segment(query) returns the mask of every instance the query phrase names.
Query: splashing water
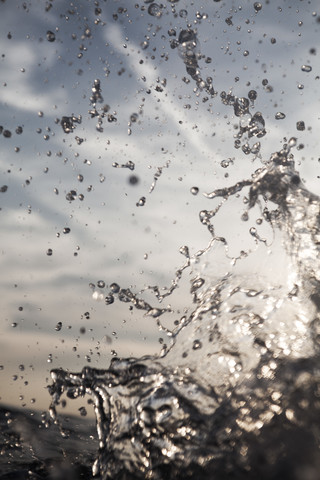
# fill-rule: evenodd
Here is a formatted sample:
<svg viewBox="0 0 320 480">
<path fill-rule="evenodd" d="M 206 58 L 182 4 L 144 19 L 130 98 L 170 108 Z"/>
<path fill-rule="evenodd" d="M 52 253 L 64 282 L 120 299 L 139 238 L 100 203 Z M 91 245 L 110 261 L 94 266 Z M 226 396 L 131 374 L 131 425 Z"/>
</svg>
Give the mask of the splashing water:
<svg viewBox="0 0 320 480">
<path fill-rule="evenodd" d="M 58 369 L 52 370 L 52 402 L 50 410 L 53 420 L 59 424 L 56 408 L 63 394 L 75 398 L 88 394 L 93 397 L 99 441 L 99 449 L 92 473 L 102 478 L 213 478 L 285 478 L 304 478 L 317 479 L 320 458 L 318 453 L 319 437 L 317 430 L 311 427 L 319 412 L 318 397 L 319 374 L 317 367 L 319 335 L 319 279 L 320 199 L 305 188 L 294 166 L 292 148 L 296 146 L 296 139 L 292 138 L 247 180 L 241 180 L 232 187 L 219 189 L 204 195 L 209 200 L 224 199 L 211 210 L 202 210 L 199 215 L 200 221 L 209 231 L 211 238 L 209 246 L 191 256 L 187 247 L 180 249 L 187 262 L 178 270 L 170 288 L 162 294 L 159 287 L 149 287 L 160 303 L 174 292 L 185 270 L 191 271 L 190 291 L 192 300 L 191 314 L 182 316 L 172 331 L 162 325 L 161 316 L 170 310 L 163 308 L 155 308 L 128 289 L 118 289 L 105 298 L 117 294 L 120 301 L 129 302 L 155 319 L 161 331 L 167 334 L 169 345 L 165 345 L 160 355 L 125 359 L 114 358 L 105 371 L 86 367 L 79 374 Z M 224 202 L 246 189 L 248 193 L 243 220 L 247 220 L 251 210 L 258 204 L 264 219 L 273 228 L 274 238 L 271 247 L 252 226 L 250 232 L 259 247 L 249 255 L 241 251 L 237 258 L 228 257 L 228 239 L 215 235 L 214 218 L 224 210 Z M 250 101 L 256 100 L 256 92 L 251 90 L 247 99 L 222 91 L 220 97 L 222 103 L 233 108 L 235 117 L 239 118 L 239 126 L 234 145 L 246 154 L 260 155 L 260 139 L 266 135 L 265 120 L 260 112 L 251 113 Z M 204 91 L 213 98 L 217 95 L 212 86 L 212 78 L 203 81 L 199 64 L 201 57 L 196 31 L 188 27 L 170 46 L 176 48 L 199 92 Z"/>
<path fill-rule="evenodd" d="M 285 274 L 287 282 L 276 279 L 277 264 L 270 265 L 271 278 L 265 278 L 258 270 L 242 273 L 246 258 L 238 258 L 224 275 L 215 274 L 198 261 L 205 258 L 211 266 L 215 264 L 215 249 L 226 245 L 226 240 L 215 236 L 211 220 L 217 210 L 208 213 L 205 223 L 212 235 L 210 246 L 193 259 L 191 289 L 194 307 L 191 315 L 182 317 L 175 331 L 171 331 L 172 344 L 159 356 L 113 360 L 107 370 L 99 370 L 86 367 L 78 374 L 57 369 L 52 371 L 53 385 L 49 388 L 52 398 L 51 415 L 58 422 L 56 408 L 63 393 L 72 399 L 87 394 L 93 396 L 100 446 L 92 472 L 102 478 L 122 478 L 126 474 L 135 478 L 213 478 L 280 478 L 282 468 L 288 478 L 318 478 L 319 454 L 319 432 L 312 425 L 319 412 L 319 371 L 317 365 L 319 341 L 319 281 L 320 199 L 305 188 L 294 166 L 293 156 L 290 152 L 296 141 L 292 138 L 287 145 L 254 174 L 250 180 L 242 181 L 230 188 L 216 190 L 206 195 L 209 199 L 220 197 L 227 198 L 248 187 L 248 211 L 257 204 L 267 203 L 262 213 L 276 231 L 281 231 L 283 248 L 282 255 L 290 265 Z M 151 307 L 145 302 L 137 305 L 137 297 L 131 294 L 130 299 L 137 306 L 151 312 Z"/>
<path fill-rule="evenodd" d="M 48 23 L 52 31 L 41 25 L 39 44 L 54 47 L 41 54 L 45 60 L 45 84 L 59 72 L 48 66 L 56 54 L 60 65 L 74 65 L 76 57 L 81 63 L 75 77 L 61 71 L 62 90 L 70 83 L 76 99 L 81 89 L 87 112 L 79 104 L 73 109 L 73 96 L 55 96 L 60 117 L 55 120 L 63 145 L 48 125 L 35 130 L 58 148 L 57 157 L 73 154 L 72 169 L 81 184 L 90 174 L 77 173 L 99 159 L 106 173 L 99 173 L 99 184 L 111 192 L 111 173 L 129 173 L 129 185 L 142 188 L 132 205 L 139 215 L 150 207 L 148 194 L 158 195 L 167 171 L 173 177 L 178 157 L 213 158 L 214 176 L 208 167 L 204 175 L 214 184 L 212 192 L 203 193 L 204 187 L 193 186 L 199 178 L 196 162 L 187 164 L 194 177 L 186 190 L 194 197 L 202 190 L 204 207 L 199 213 L 199 220 L 209 237 L 209 244 L 193 254 L 186 245 L 180 248 L 185 263 L 176 271 L 170 287 L 149 286 L 137 293 L 112 281 L 107 294 L 102 293 L 108 281 L 101 280 L 91 285 L 94 300 L 104 300 L 107 306 L 119 300 L 133 307 L 158 326 L 163 344 L 160 354 L 138 358 L 119 358 L 112 349 L 113 360 L 103 369 L 86 367 L 80 372 L 69 372 L 66 359 L 62 368 L 52 370 L 50 421 L 44 413 L 39 420 L 0 408 L 2 459 L 7 453 L 9 460 L 0 480 L 27 479 L 74 480 L 93 476 L 102 480 L 150 479 L 319 480 L 320 462 L 319 407 L 320 282 L 319 263 L 320 229 L 320 198 L 305 187 L 293 160 L 297 139 L 284 140 L 282 151 L 262 157 L 262 144 L 270 131 L 269 119 L 276 120 L 275 132 L 280 140 L 285 123 L 292 119 L 300 135 L 311 131 L 311 114 L 298 111 L 305 103 L 282 100 L 291 93 L 292 71 L 297 64 L 297 92 L 307 91 L 317 66 L 299 47 L 310 26 L 316 35 L 320 18 L 309 4 L 292 15 L 292 5 L 274 6 L 268 0 L 231 7 L 218 0 L 193 12 L 195 2 L 172 0 L 159 4 L 149 0 L 120 7 L 119 2 L 110 2 L 103 13 L 98 1 L 73 5 Z M 95 411 L 99 446 L 93 445 L 94 435 L 85 421 L 73 429 L 73 418 L 69 440 L 65 425 L 70 419 L 60 418 L 59 410 L 66 405 L 65 396 L 74 400 L 88 395 Z M 258 210 L 261 219 L 247 233 L 255 248 L 233 254 L 231 246 L 241 236 L 228 217 L 228 206 L 241 198 L 243 211 L 238 216 L 242 226 Z M 189 285 L 190 295 L 184 297 L 183 311 L 170 329 L 166 325 L 167 314 L 177 313 L 172 305 L 163 306 L 164 299 L 172 299 L 183 282 Z M 241 173 L 231 187 L 219 187 L 219 165 L 226 179 L 233 166 L 243 160 L 243 170 L 256 166 L 253 175 Z M 61 184 L 71 220 L 77 214 L 76 199 L 86 200 L 73 185 Z M 157 161 L 150 182 L 141 175 L 149 157 L 159 154 L 159 146 L 166 159 Z M 237 157 L 220 160 L 219 134 L 226 146 L 237 149 Z M 276 77 L 286 78 L 286 88 L 268 102 L 265 97 L 280 86 Z M 12 54 L 13 60 L 21 49 L 23 62 L 36 55 L 23 49 L 25 38 Z M 39 120 L 49 119 L 50 111 L 47 101 L 37 108 Z M 65 331 L 68 318 L 66 314 L 62 322 L 54 318 L 55 332 Z M 16 138 L 14 132 L 0 127 L 5 143 Z M 124 192 L 121 185 L 109 206 L 118 210 L 118 199 Z M 0 188 L 5 197 L 15 189 L 10 182 Z M 7 99 L 17 108 L 14 83 Z M 55 259 L 57 249 L 45 247 L 46 258 Z M 21 120 L 15 134 L 20 136 L 29 126 Z M 68 240 L 77 227 L 59 229 Z M 275 56 L 266 53 L 276 44 L 284 46 Z M 3 83 L 5 89 L 17 76 L 15 71 Z M 54 424 L 65 439 L 53 438 Z M 48 353 L 45 360 L 50 365 L 58 356 Z M 182 182 L 186 167 L 184 163 L 177 178 Z M 224 237 L 217 234 L 222 215 Z M 95 139 L 90 134 L 90 122 L 95 122 Z M 156 146 L 137 144 L 147 142 L 148 133 Z M 69 40 L 80 42 L 76 53 Z M 256 45 L 256 52 L 247 50 L 250 41 Z M 93 42 L 98 31 L 104 42 Z M 290 68 L 282 66 L 290 53 Z M 58 6 L 47 1 L 46 11 Z M 80 85 L 77 77 L 90 74 Z M 317 49 L 308 45 L 310 55 L 315 55 Z M 86 416 L 87 410 L 82 405 L 79 415 Z M 273 37 L 277 18 L 278 39 Z M 259 48 L 264 41 L 265 59 Z M 24 22 L 18 20 L 15 35 Z M 86 192 L 95 190 L 93 180 Z M 262 112 L 256 110 L 257 95 Z M 2 55 L 2 62 L 15 63 Z M 72 26 L 64 31 L 63 21 Z M 106 334 L 106 344 L 113 340 Z"/>
</svg>

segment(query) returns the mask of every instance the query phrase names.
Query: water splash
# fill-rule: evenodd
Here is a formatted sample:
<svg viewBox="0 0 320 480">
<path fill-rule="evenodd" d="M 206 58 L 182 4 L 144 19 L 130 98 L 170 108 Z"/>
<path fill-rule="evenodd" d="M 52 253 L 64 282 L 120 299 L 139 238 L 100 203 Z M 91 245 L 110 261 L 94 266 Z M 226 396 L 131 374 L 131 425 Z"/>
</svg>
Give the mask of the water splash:
<svg viewBox="0 0 320 480">
<path fill-rule="evenodd" d="M 201 75 L 201 71 L 198 62 L 201 58 L 201 55 L 199 46 L 199 42 L 196 31 L 192 29 L 185 30 L 181 30 L 178 39 L 171 42 L 171 48 L 178 48 L 179 56 L 182 58 L 185 65 L 187 74 L 195 81 L 197 86 L 200 91 L 205 90 L 212 98 L 215 94 L 214 88 L 212 84 L 212 79 L 208 77 L 205 81 Z"/>
<path fill-rule="evenodd" d="M 305 188 L 295 168 L 291 150 L 297 141 L 293 138 L 248 180 L 241 181 L 232 187 L 216 190 L 206 195 L 209 200 L 220 196 L 226 199 L 248 187 L 248 213 L 258 203 L 275 232 L 282 231 L 283 255 L 290 260 L 284 283 L 271 274 L 277 271 L 277 265 L 272 266 L 270 279 L 259 273 L 259 265 L 243 276 L 243 269 L 246 259 L 235 259 L 222 276 L 205 268 L 205 259 L 210 257 L 210 266 L 215 265 L 215 249 L 226 248 L 228 241 L 215 236 L 212 220 L 215 214 L 208 214 L 206 224 L 212 236 L 209 246 L 198 255 L 202 262 L 191 262 L 188 251 L 186 268 L 193 268 L 190 290 L 193 304 L 192 314 L 181 318 L 174 331 L 170 331 L 171 345 L 158 356 L 112 360 L 108 369 L 100 370 L 85 367 L 79 374 L 53 369 L 50 391 L 52 396 L 51 415 L 58 422 L 56 408 L 64 392 L 70 399 L 89 394 L 93 397 L 99 440 L 99 450 L 92 472 L 104 479 L 129 475 L 135 478 L 212 478 L 212 474 L 222 479 L 232 471 L 232 478 L 279 478 L 282 463 L 293 478 L 302 478 L 299 473 L 308 471 L 312 480 L 317 478 L 319 456 L 317 448 L 320 436 L 311 426 L 319 411 L 318 399 L 319 375 L 317 364 L 320 334 L 319 313 L 320 306 L 319 286 L 320 199 Z M 126 296 L 138 308 L 151 312 L 154 308 L 127 290 Z M 288 448 L 288 436 L 292 437 L 307 454 L 303 460 L 296 447 Z M 275 435 L 280 439 L 279 449 L 273 446 Z M 282 447 L 281 439 L 287 443 Z"/>
</svg>

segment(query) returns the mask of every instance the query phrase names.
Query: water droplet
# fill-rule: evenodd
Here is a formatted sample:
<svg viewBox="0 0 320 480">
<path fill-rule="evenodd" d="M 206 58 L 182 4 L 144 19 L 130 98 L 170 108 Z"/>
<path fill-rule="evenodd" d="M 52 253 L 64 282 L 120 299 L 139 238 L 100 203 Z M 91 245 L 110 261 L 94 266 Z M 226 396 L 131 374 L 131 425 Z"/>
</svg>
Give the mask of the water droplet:
<svg viewBox="0 0 320 480">
<path fill-rule="evenodd" d="M 148 309 L 147 316 L 150 316 L 154 318 L 158 318 L 160 316 L 164 313 L 164 310 L 162 309 L 157 308 L 153 308 L 149 310 Z"/>
<path fill-rule="evenodd" d="M 193 195 L 197 195 L 199 192 L 199 188 L 195 186 L 193 187 L 191 187 L 190 191 L 192 194 Z"/>
<path fill-rule="evenodd" d="M 61 120 L 61 125 L 64 131 L 64 132 L 68 134 L 68 133 L 72 132 L 75 127 L 72 120 L 72 117 L 63 116 Z"/>
<path fill-rule="evenodd" d="M 48 256 L 52 256 L 53 250 L 50 248 L 49 248 L 46 253 Z"/>
<path fill-rule="evenodd" d="M 110 286 L 110 291 L 111 289 L 112 293 L 118 293 L 120 290 L 120 286 L 116 283 L 112 283 Z"/>
<path fill-rule="evenodd" d="M 97 286 L 100 288 L 104 288 L 105 286 L 105 282 L 103 280 L 99 280 L 97 283 Z"/>
<path fill-rule="evenodd" d="M 259 2 L 255 2 L 254 4 L 254 8 L 256 12 L 259 12 L 262 8 L 262 4 Z"/>
<path fill-rule="evenodd" d="M 197 339 L 198 340 L 194 340 L 192 348 L 194 349 L 192 350 L 197 350 L 201 348 L 202 346 L 202 345 L 201 341 Z"/>
<path fill-rule="evenodd" d="M 149 44 L 150 43 L 146 40 L 145 40 L 141 43 L 141 47 L 144 51 L 145 50 L 148 48 Z"/>
<path fill-rule="evenodd" d="M 65 234 L 69 234 L 71 230 L 69 227 L 65 227 L 63 230 L 64 235 Z"/>
<path fill-rule="evenodd" d="M 291 137 L 288 143 L 289 148 L 291 148 L 295 147 L 297 143 L 297 139 L 295 137 Z"/>
<path fill-rule="evenodd" d="M 162 13 L 162 11 L 160 7 L 157 3 L 153 3 L 149 5 L 148 9 L 148 13 L 152 16 L 159 17 L 157 18 L 161 17 Z"/>
<path fill-rule="evenodd" d="M 87 415 L 87 411 L 85 407 L 80 407 L 79 410 L 81 416 L 85 416 Z"/>
<path fill-rule="evenodd" d="M 122 289 L 119 291 L 118 298 L 121 302 L 127 303 L 131 301 L 130 291 L 127 289 Z"/>
<path fill-rule="evenodd" d="M 60 331 L 62 328 L 62 322 L 58 322 L 55 327 L 56 332 L 57 331 Z"/>
<path fill-rule="evenodd" d="M 266 134 L 265 125 L 265 121 L 261 113 L 260 112 L 256 112 L 250 120 L 248 129 L 249 137 L 253 137 L 254 136 L 260 138 L 264 137 Z M 237 147 L 238 148 L 240 147 L 240 143 Z"/>
<path fill-rule="evenodd" d="M 136 204 L 137 208 L 138 207 L 144 206 L 146 202 L 146 199 L 143 195 L 143 198 L 142 196 Z"/>
<path fill-rule="evenodd" d="M 298 121 L 296 124 L 296 126 L 297 130 L 301 131 L 305 130 L 305 125 L 304 121 Z"/>
<path fill-rule="evenodd" d="M 260 142 L 256 142 L 251 148 L 251 153 L 255 155 L 257 155 L 259 152 L 261 147 L 261 143 Z"/>
<path fill-rule="evenodd" d="M 312 66 L 308 65 L 303 65 L 302 64 L 301 69 L 303 72 L 307 72 L 307 73 L 312 71 Z"/>
<path fill-rule="evenodd" d="M 114 299 L 113 295 L 110 294 L 105 297 L 105 301 L 106 305 L 110 305 L 110 304 L 114 303 Z"/>
<path fill-rule="evenodd" d="M 230 164 L 231 161 L 232 163 L 231 159 L 225 159 L 221 161 L 220 164 L 222 168 L 227 168 Z"/>
<path fill-rule="evenodd" d="M 3 136 L 6 138 L 10 138 L 12 135 L 11 131 L 7 130 L 4 130 L 3 132 Z"/>
<path fill-rule="evenodd" d="M 253 101 L 254 100 L 256 100 L 257 96 L 257 92 L 254 90 L 250 90 L 248 93 L 248 98 Z"/>
<path fill-rule="evenodd" d="M 192 283 L 191 289 L 191 293 L 193 293 L 202 286 L 205 282 L 206 281 L 202 278 L 196 278 Z"/>
<path fill-rule="evenodd" d="M 190 249 L 186 246 L 181 246 L 183 247 L 180 247 L 179 251 L 180 253 L 188 258 L 190 257 L 189 250 Z"/>
<path fill-rule="evenodd" d="M 285 114 L 281 112 L 277 112 L 275 115 L 275 119 L 277 120 L 281 120 L 287 117 L 286 116 Z"/>
<path fill-rule="evenodd" d="M 46 35 L 48 42 L 54 42 L 56 38 L 55 35 L 55 33 L 49 30 L 48 30 Z"/>
<path fill-rule="evenodd" d="M 235 98 L 233 105 L 234 109 L 234 112 L 236 116 L 242 116 L 248 113 L 249 113 L 249 100 L 245 97 L 241 97 L 239 98 Z"/>
<path fill-rule="evenodd" d="M 130 122 L 133 123 L 135 123 L 138 119 L 138 114 L 136 113 L 132 113 L 134 114 L 131 114 L 130 118 Z"/>
<path fill-rule="evenodd" d="M 101 92 L 101 88 L 100 81 L 99 79 L 95 79 L 91 90 L 92 92 L 90 99 L 91 102 L 95 107 L 96 103 L 101 103 L 103 102 L 103 98 Z"/>
</svg>

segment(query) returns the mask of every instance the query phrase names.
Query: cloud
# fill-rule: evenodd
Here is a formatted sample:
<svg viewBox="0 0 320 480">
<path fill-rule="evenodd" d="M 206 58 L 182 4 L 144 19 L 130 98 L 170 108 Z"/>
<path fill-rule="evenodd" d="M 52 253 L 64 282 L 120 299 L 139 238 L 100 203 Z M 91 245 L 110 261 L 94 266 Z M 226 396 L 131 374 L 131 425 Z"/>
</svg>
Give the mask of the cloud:
<svg viewBox="0 0 320 480">
<path fill-rule="evenodd" d="M 43 74 L 40 65 L 45 65 L 49 69 L 53 69 L 57 59 L 57 54 L 55 50 L 49 48 L 45 43 L 40 44 L 30 40 L 21 42 L 23 41 L 6 42 L 5 48 L 6 54 L 2 64 L 3 73 L 2 78 L 6 85 L 0 89 L 0 101 L 7 107 L 15 109 L 18 112 L 29 112 L 36 113 L 41 110 L 46 112 L 52 110 L 54 104 L 60 104 L 65 102 L 68 94 L 58 85 L 49 85 L 45 87 Z"/>
</svg>

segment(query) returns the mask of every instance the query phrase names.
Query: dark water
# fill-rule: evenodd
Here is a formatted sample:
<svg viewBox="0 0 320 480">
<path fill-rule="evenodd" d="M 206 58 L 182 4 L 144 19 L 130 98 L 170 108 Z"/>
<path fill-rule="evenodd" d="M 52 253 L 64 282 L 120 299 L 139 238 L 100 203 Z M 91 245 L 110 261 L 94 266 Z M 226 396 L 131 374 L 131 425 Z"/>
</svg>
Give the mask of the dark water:
<svg viewBox="0 0 320 480">
<path fill-rule="evenodd" d="M 0 480 L 19 479 L 73 480 L 94 478 L 109 479 L 243 479 L 320 480 L 320 463 L 319 446 L 320 380 L 319 357 L 320 333 L 320 198 L 305 187 L 295 166 L 294 154 L 297 143 L 294 137 L 269 159 L 254 165 L 251 178 L 240 178 L 234 186 L 205 193 L 207 209 L 199 212 L 200 225 L 208 230 L 209 245 L 191 255 L 186 246 L 180 251 L 187 259 L 166 291 L 155 285 L 146 290 L 153 292 L 155 305 L 146 300 L 143 292 L 137 293 L 124 286 L 113 284 L 105 303 L 127 302 L 156 321 L 166 339 L 161 354 L 139 358 L 114 358 L 104 370 L 86 367 L 80 372 L 71 373 L 66 365 L 51 372 L 52 382 L 49 388 L 51 403 L 49 411 L 43 415 L 4 407 L 0 410 L 1 434 Z M 236 148 L 256 157 L 260 150 L 260 139 L 266 136 L 265 121 L 262 112 L 250 112 L 257 93 L 252 89 L 247 98 L 215 91 L 210 78 L 204 79 L 199 66 L 201 55 L 195 30 L 190 27 L 181 31 L 171 46 L 182 59 L 187 74 L 198 90 L 232 108 L 239 123 L 236 135 L 229 139 Z M 215 219 L 226 211 L 226 205 L 234 199 L 241 205 L 240 221 L 246 222 L 252 211 L 259 212 L 260 219 L 274 235 L 271 242 L 260 236 L 258 228 L 251 227 L 249 233 L 259 247 L 254 253 L 241 251 L 238 258 L 228 254 L 232 238 L 218 236 L 215 231 Z M 162 317 L 168 310 L 161 302 L 172 295 L 185 275 L 190 277 L 190 293 L 186 301 L 187 313 L 181 316 L 171 331 L 162 324 Z M 96 423 L 74 417 L 64 417 L 60 412 L 65 398 L 74 399 L 86 396 L 91 398 L 96 417 Z M 78 119 L 63 116 L 62 129 L 72 131 Z M 101 95 L 100 84 L 96 79 L 91 102 L 94 108 Z M 152 2 L 147 9 L 150 16 L 161 17 L 161 8 Z M 257 1 L 254 8 L 259 12 L 261 6 Z"/>
<path fill-rule="evenodd" d="M 47 413 L 40 414 L 39 412 L 28 411 L 24 409 L 15 409 L 11 407 L 1 406 L 0 413 L 1 437 L 0 478 L 4 480 L 41 479 L 71 480 L 91 478 L 91 464 L 94 459 L 97 446 L 95 427 L 87 421 L 80 418 L 70 417 L 64 419 L 65 426 L 69 433 L 68 438 L 62 437 L 59 429 L 53 426 L 48 430 L 46 421 Z"/>
</svg>

